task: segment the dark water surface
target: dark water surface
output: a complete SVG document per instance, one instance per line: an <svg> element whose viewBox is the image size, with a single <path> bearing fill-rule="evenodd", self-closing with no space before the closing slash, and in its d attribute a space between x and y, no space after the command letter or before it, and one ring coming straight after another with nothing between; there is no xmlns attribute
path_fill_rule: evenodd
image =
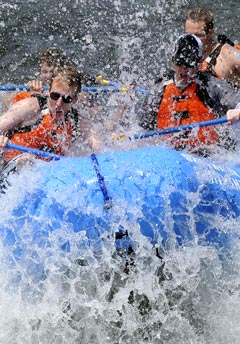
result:
<svg viewBox="0 0 240 344"><path fill-rule="evenodd" d="M14 0L7 1L1 0L0 11L0 61L1 79L3 83L10 82L19 82L33 77L37 70L36 54L40 51L54 45L62 48L70 58L79 68L90 72L94 74L103 73L105 77L122 79L126 74L130 74L131 78L147 83L152 78L157 76L162 66L168 59L168 53L176 36L182 32L186 11L196 6L203 5L214 12L216 21L216 31L220 33L224 32L233 39L239 39L238 28L238 21L240 10L237 0L231 0L227 2L217 1L151 0L117 0L113 1L105 0L100 1L86 0L39 1L35 0Z"/></svg>

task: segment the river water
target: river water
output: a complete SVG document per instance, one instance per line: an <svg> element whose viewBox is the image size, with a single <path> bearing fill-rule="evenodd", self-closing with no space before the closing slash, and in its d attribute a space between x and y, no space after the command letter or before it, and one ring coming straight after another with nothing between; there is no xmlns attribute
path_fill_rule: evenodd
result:
<svg viewBox="0 0 240 344"><path fill-rule="evenodd" d="M29 344L60 343L123 344L134 343L163 344L167 343L222 344L239 343L240 333L239 256L238 251L223 263L215 250L196 246L182 251L172 251L166 254L164 275L162 277L159 259L150 251L139 251L135 265L127 275L123 272L125 263L118 257L108 255L99 261L92 257L88 266L71 266L65 272L57 270L55 264L49 279L38 283L29 282L27 277L10 284L11 271L1 270L0 275L0 344ZM0 77L2 85L12 83L21 84L36 76L38 72L36 54L41 50L53 46L62 48L72 62L81 70L87 71L94 75L102 74L106 78L124 83L135 80L139 86L147 88L165 67L168 63L168 55L177 36L183 32L185 14L188 9L201 5L213 11L215 15L217 33L224 33L234 40L240 39L238 19L240 15L240 8L237 0L222 1L152 0L71 0L50 1L42 0L0 0ZM5 203L12 202L12 197L5 196Z"/></svg>
<svg viewBox="0 0 240 344"><path fill-rule="evenodd" d="M50 2L45 0L38 2L34 0L23 1L19 0L13 0L7 1L1 0L0 41L0 66L2 82L21 82L33 77L38 72L36 60L36 55L39 51L54 45L61 47L78 67L95 75L102 73L105 77L120 80L130 73L129 77L141 82L146 86L148 81L157 77L162 65L168 61L168 53L177 35L183 31L185 14L187 10L199 5L205 5L214 12L216 21L216 33L224 33L233 39L238 40L238 24L237 20L240 10L236 0L231 0L226 3L217 0L210 4L208 1L162 0L137 1L133 0L99 1L75 0L71 1L63 0L59 2L54 0Z"/></svg>

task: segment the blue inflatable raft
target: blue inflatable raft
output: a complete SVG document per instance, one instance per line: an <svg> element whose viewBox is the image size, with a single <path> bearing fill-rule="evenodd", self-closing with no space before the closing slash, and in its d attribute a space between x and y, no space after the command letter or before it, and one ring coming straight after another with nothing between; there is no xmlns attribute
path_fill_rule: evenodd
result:
<svg viewBox="0 0 240 344"><path fill-rule="evenodd" d="M127 151L116 151L111 153L80 158L65 158L47 163L42 162L32 171L28 171L27 183L21 186L22 194L20 198L11 203L8 198L8 193L2 196L2 217L0 226L2 247L2 260L11 266L22 265L30 272L39 270L39 278L42 278L45 261L54 254L67 254L76 259L91 251L100 254L107 246L120 248L137 247L140 242L151 247L163 247L164 250L193 244L213 246L222 249L228 249L234 241L239 240L238 220L240 213L240 167L229 168L213 163L209 160L157 146ZM8 191L12 195L18 184L18 178L10 179L11 185ZM7 212L4 204L3 199L8 199Z"/></svg>

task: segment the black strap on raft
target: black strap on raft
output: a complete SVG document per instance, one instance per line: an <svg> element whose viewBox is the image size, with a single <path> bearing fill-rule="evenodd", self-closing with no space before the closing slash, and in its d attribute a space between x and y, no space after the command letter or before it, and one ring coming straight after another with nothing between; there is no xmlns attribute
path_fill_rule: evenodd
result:
<svg viewBox="0 0 240 344"><path fill-rule="evenodd" d="M98 180L99 185L103 195L104 203L104 207L105 209L109 209L113 207L112 199L109 195L108 192L107 187L106 187L103 175L101 173L100 167L96 156L93 152L91 155L91 157L93 164Z"/></svg>

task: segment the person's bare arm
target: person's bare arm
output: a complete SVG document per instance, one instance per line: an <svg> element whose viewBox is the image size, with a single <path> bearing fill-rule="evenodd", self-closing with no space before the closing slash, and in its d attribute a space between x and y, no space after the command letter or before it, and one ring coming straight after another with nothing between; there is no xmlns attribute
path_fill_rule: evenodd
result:
<svg viewBox="0 0 240 344"><path fill-rule="evenodd" d="M13 102L14 99L19 92L17 91L13 91L15 92L12 92L5 97L2 101L2 109L6 110L10 107Z"/></svg>
<svg viewBox="0 0 240 344"><path fill-rule="evenodd" d="M77 133L76 137L75 144L78 148L78 151L80 155L84 155L88 154L92 152L100 151L100 150L103 145L103 143L96 130L88 119L84 118L81 116L79 116L79 120Z"/></svg>
<svg viewBox="0 0 240 344"><path fill-rule="evenodd" d="M85 135L87 141L89 146L90 147L92 151L98 151L102 148L103 144L103 143L97 132L92 126L93 125L86 125L84 130L83 131L83 135Z"/></svg>
<svg viewBox="0 0 240 344"><path fill-rule="evenodd" d="M214 71L215 71L217 75L226 80L233 83L239 84L240 72L240 50L228 44L226 44L222 47L220 55L218 56L216 65L214 67Z"/></svg>
<svg viewBox="0 0 240 344"><path fill-rule="evenodd" d="M39 104L37 98L30 97L25 99L24 99L14 104L4 113L0 116L0 134L5 134L7 131L19 126L30 124L35 122L39 116L40 110Z"/></svg>
<svg viewBox="0 0 240 344"><path fill-rule="evenodd" d="M25 85L30 87L29 96L33 93L43 93L44 89L43 88L43 82L40 80L32 80L25 84ZM6 96L3 100L2 103L2 109L6 110L16 101L14 101L17 95L22 93L23 92L25 93L25 91L14 91L15 92L11 92L11 94Z"/></svg>
<svg viewBox="0 0 240 344"><path fill-rule="evenodd" d="M8 137L5 136L0 134L0 149L4 149L8 143L9 140Z"/></svg>

